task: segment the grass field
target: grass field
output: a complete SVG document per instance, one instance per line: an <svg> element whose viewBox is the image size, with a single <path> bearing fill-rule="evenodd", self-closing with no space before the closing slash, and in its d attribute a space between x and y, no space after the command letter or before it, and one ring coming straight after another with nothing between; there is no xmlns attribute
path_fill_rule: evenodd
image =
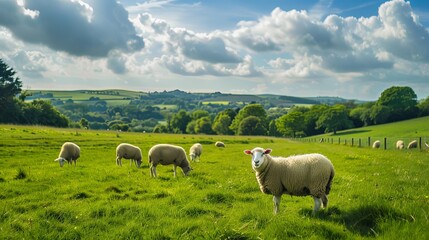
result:
<svg viewBox="0 0 429 240"><path fill-rule="evenodd" d="M278 138L254 137L122 133L110 131L90 131L27 126L0 125L0 239L287 239L429 239L429 169L429 153L421 151L377 150L311 142L296 142ZM257 146L273 149L273 155L285 155L315 152L323 153L333 162L336 172L330 195L330 207L311 218L313 203L312 197L297 197L283 196L279 214L273 215L272 197L260 192L250 162L250 157L243 154L243 149L250 149ZM147 161L147 150L156 143L170 143L182 146L187 150L195 141L203 144L203 154L199 163L192 163L193 170L189 177L178 176L174 179L171 166L159 166L157 180L150 177ZM122 142L136 144L142 148L144 159L140 170L124 161L122 167L115 166L115 147ZM82 153L77 165L60 168L58 163L53 161L57 157L61 144L66 141L72 141L80 145ZM213 143L219 140L225 142L227 147L223 149L215 148Z"/></svg>
<svg viewBox="0 0 429 240"><path fill-rule="evenodd" d="M330 133L317 136L313 136L305 139L310 140L318 141L322 138L331 142L336 143L340 142L342 144L351 145L353 138L356 147L360 138L362 146L371 146L371 143L376 140L380 140L382 144L382 148L384 148L384 138L386 138L386 149L395 149L396 140L402 140L407 144L414 140L421 141L422 149L427 149L424 145L425 142L429 143L429 116L392 123L365 127L346 130L342 131L338 131L336 135ZM370 144L368 144L368 136L370 139Z"/></svg>

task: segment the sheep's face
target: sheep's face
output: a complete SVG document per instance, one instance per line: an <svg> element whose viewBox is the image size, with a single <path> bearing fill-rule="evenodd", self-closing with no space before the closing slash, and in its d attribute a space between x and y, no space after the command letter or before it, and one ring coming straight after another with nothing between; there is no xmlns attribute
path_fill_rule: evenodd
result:
<svg viewBox="0 0 429 240"><path fill-rule="evenodd" d="M55 159L54 161L58 161L60 165L60 167L64 167L63 166L66 161L66 159L60 157L60 158Z"/></svg>
<svg viewBox="0 0 429 240"><path fill-rule="evenodd" d="M192 169L190 166L186 166L188 167L183 167L182 170L185 176L188 176L190 172Z"/></svg>
<svg viewBox="0 0 429 240"><path fill-rule="evenodd" d="M142 161L142 159L137 159L136 161L138 169L139 168L140 168Z"/></svg>
<svg viewBox="0 0 429 240"><path fill-rule="evenodd" d="M271 153L271 151L273 150L269 149L256 148L252 150L245 150L244 153L248 155L252 155L252 167L255 169L259 168L264 162L265 160L264 155L267 154Z"/></svg>
<svg viewBox="0 0 429 240"><path fill-rule="evenodd" d="M195 161L196 157L195 153L191 153L190 156L191 161Z"/></svg>

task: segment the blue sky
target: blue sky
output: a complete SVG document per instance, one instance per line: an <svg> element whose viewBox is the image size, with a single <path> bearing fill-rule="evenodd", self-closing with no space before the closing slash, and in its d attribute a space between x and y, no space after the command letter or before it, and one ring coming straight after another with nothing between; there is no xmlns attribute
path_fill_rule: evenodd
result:
<svg viewBox="0 0 429 240"><path fill-rule="evenodd" d="M117 88L141 91L158 91L179 89L192 92L219 92L245 94L258 94L267 93L296 96L336 96L349 99L376 100L382 91L392 86L411 86L421 100L429 95L429 1L323 0L316 1L274 0L261 1L229 0L206 1L142 0L0 0L0 58L16 70L24 84L24 89L108 89Z"/></svg>

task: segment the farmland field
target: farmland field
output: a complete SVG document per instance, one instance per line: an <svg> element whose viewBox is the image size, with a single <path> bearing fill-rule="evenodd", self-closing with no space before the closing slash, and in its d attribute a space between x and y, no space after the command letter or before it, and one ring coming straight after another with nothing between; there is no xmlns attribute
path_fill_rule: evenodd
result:
<svg viewBox="0 0 429 240"><path fill-rule="evenodd" d="M75 129L61 129L33 126L0 125L0 239L276 239L292 238L315 239L360 239L377 237L383 239L429 239L429 155L428 151L408 150L378 150L312 142L297 142L279 138L260 137L153 134L95 131ZM313 201L311 197L297 197L283 196L279 214L273 215L272 197L261 193L250 165L250 157L243 154L243 149L250 149L257 146L273 149L273 155L287 155L316 152L326 155L334 163L336 174L329 197L331 205L315 217L311 216ZM188 178L180 174L174 179L171 166L157 166L158 179L150 178L147 160L147 150L156 143L170 143L180 145L187 150L195 142L203 143L203 154L199 163L191 163L193 170ZM124 160L122 168L115 165L115 148L122 141L140 146L143 153L143 164L139 170ZM81 156L76 167L66 165L62 168L53 160L57 157L61 144L66 141L72 141L81 146ZM227 148L215 148L213 143L219 140L225 142Z"/></svg>

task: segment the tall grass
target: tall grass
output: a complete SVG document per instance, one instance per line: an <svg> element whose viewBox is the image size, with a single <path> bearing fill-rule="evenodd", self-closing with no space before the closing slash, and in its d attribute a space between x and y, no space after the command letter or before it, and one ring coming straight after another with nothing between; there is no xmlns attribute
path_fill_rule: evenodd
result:
<svg viewBox="0 0 429 240"><path fill-rule="evenodd" d="M384 151L327 144L295 142L280 138L124 133L117 137L116 132L102 131L80 131L40 127L0 125L0 239L200 239L279 239L290 238L333 239L377 238L386 239L428 239L429 187L428 173L429 153L416 151ZM279 214L273 215L272 196L261 194L248 158L242 151L258 146L273 148L273 155L287 155L314 152L318 152L328 156L334 164L336 172L330 196L330 207L311 218L313 200L309 197L297 197L283 196ZM195 142L203 143L203 152L200 163L192 163L193 170L189 177L178 176L174 178L171 166L158 166L158 179L150 178L146 154L150 147L157 143L170 143L179 145L187 149ZM136 144L142 148L144 159L140 170L125 163L122 168L115 165L115 147L122 142ZM57 157L61 144L66 141L73 141L80 145L82 153L76 167L69 165L62 168L53 160ZM226 148L216 148L213 143L220 140L226 143ZM17 178L20 169L25 174L25 178Z"/></svg>

